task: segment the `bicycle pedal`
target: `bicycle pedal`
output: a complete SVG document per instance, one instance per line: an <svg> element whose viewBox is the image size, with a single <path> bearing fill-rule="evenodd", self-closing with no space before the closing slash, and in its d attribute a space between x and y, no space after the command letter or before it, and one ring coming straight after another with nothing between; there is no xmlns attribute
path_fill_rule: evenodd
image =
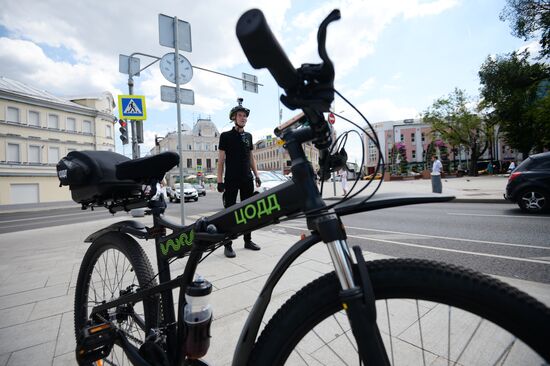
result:
<svg viewBox="0 0 550 366"><path fill-rule="evenodd" d="M110 323L104 323L85 327L82 329L81 334L77 343L76 352L76 356L78 364L85 364L103 359L109 355L116 339L116 328Z"/></svg>

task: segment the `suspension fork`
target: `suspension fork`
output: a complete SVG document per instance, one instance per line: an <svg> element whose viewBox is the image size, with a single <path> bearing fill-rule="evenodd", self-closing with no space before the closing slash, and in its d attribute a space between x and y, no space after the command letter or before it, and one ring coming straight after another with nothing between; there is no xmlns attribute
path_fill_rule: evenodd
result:
<svg viewBox="0 0 550 366"><path fill-rule="evenodd" d="M361 250L357 245L353 249L357 263L355 276L349 248L346 239L345 231L341 222L337 215L329 213L315 220L316 225L320 234L327 246L341 289L339 296L343 308L347 313L351 328L357 342L361 359L366 363L367 359L370 365L390 365L389 361L376 320L376 314L375 299L371 282Z"/></svg>

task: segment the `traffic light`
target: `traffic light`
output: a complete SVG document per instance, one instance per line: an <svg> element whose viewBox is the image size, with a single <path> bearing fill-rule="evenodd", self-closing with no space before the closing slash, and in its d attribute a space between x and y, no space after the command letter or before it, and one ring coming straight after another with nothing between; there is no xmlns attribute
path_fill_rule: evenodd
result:
<svg viewBox="0 0 550 366"><path fill-rule="evenodd" d="M127 122L121 119L119 119L120 128L119 129L121 136L120 134L120 138L121 140L123 145L125 145L129 143L128 133L127 126Z"/></svg>

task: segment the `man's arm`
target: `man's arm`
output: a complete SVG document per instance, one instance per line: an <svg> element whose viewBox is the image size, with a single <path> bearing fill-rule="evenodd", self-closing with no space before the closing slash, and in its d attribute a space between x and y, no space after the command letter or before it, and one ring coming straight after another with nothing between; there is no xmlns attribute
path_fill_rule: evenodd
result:
<svg viewBox="0 0 550 366"><path fill-rule="evenodd" d="M218 153L217 173L217 182L219 183L223 183L223 175L225 159L225 151L223 150L218 150L219 154Z"/></svg>

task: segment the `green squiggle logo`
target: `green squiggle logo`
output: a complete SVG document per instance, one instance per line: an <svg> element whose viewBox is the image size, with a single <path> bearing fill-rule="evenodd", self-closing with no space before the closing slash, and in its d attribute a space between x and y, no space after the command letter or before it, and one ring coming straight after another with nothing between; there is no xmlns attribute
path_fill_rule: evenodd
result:
<svg viewBox="0 0 550 366"><path fill-rule="evenodd" d="M194 230L190 230L189 235L187 233L183 233L178 237L180 238L170 239L165 243L160 243L160 247L162 255L167 255L171 247L174 252L178 252L184 245L189 246L191 245L194 239Z"/></svg>

